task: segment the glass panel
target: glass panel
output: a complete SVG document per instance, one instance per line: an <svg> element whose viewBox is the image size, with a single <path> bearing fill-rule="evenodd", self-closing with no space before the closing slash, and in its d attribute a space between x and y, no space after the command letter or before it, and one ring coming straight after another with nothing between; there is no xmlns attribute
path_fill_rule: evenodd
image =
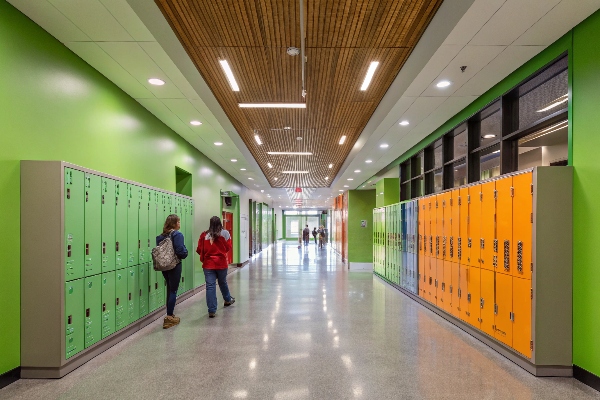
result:
<svg viewBox="0 0 600 400"><path fill-rule="evenodd" d="M401 182L403 182L408 181L411 177L411 160L408 160L402 164L401 171Z"/></svg>
<svg viewBox="0 0 600 400"><path fill-rule="evenodd" d="M481 112L480 138L480 142L478 147L486 145L493 142L499 138L501 134L502 125L500 107L500 101L496 101L495 103Z"/></svg>
<svg viewBox="0 0 600 400"><path fill-rule="evenodd" d="M434 193L441 192L443 189L443 169L439 169L434 171Z"/></svg>
<svg viewBox="0 0 600 400"><path fill-rule="evenodd" d="M566 120L561 122L540 130L518 140L518 170L530 168L537 166L565 165L568 158L568 121Z"/></svg>
<svg viewBox="0 0 600 400"><path fill-rule="evenodd" d="M453 164L453 187L457 187L462 186L467 184L467 177L466 158L458 161Z"/></svg>
<svg viewBox="0 0 600 400"><path fill-rule="evenodd" d="M442 140L443 139L438 139L434 144L434 169L441 168L443 164Z"/></svg>
<svg viewBox="0 0 600 400"><path fill-rule="evenodd" d="M490 147L479 152L480 156L480 179L482 180L501 175L500 174L500 143Z"/></svg>
<svg viewBox="0 0 600 400"><path fill-rule="evenodd" d="M424 171L424 152L421 152L414 157L415 162L413 172L413 176L423 175Z"/></svg>
<svg viewBox="0 0 600 400"><path fill-rule="evenodd" d="M519 112L519 129L524 128L531 125L535 122L559 110L567 108L568 102L568 73L567 69L568 65L567 56L560 60L534 78L519 87L518 92L519 98L518 102Z"/></svg>
<svg viewBox="0 0 600 400"><path fill-rule="evenodd" d="M423 196L424 196L425 192L424 187L424 180L423 176L421 176L414 179L413 178L413 182L412 189L413 187L412 194L412 198Z"/></svg>
<svg viewBox="0 0 600 400"><path fill-rule="evenodd" d="M408 200L411 198L411 189L410 191L411 182L408 182L401 185L401 201Z"/></svg>
<svg viewBox="0 0 600 400"><path fill-rule="evenodd" d="M455 159L459 157L466 156L468 151L467 144L467 133L466 129L467 125L465 122L454 130L454 136L453 155L452 159Z"/></svg>

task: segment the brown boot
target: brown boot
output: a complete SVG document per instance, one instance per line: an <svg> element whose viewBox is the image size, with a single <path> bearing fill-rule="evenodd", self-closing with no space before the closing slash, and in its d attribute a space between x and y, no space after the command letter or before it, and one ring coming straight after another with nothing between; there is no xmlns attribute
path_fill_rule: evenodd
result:
<svg viewBox="0 0 600 400"><path fill-rule="evenodd" d="M174 326L179 324L180 323L180 319L179 317L171 316L166 316L164 319L163 325L163 329L167 329Z"/></svg>

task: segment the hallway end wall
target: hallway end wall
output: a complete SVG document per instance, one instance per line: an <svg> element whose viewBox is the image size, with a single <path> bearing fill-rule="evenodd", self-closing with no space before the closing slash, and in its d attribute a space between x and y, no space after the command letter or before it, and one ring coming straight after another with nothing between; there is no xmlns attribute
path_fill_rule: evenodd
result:
<svg viewBox="0 0 600 400"><path fill-rule="evenodd" d="M348 261L351 263L372 263L373 257L373 210L376 206L376 190L351 190L347 192L348 196L347 207L347 233Z"/></svg>

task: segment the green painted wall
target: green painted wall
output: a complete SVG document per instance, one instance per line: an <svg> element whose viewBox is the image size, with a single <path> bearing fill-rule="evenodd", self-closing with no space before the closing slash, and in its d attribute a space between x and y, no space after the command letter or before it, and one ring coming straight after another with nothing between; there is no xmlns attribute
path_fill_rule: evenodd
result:
<svg viewBox="0 0 600 400"><path fill-rule="evenodd" d="M347 222L348 226L348 254L347 258L349 262L371 263L373 259L373 210L376 206L376 201L375 190L348 190L348 218ZM361 227L361 220L366 220L368 225L364 228Z"/></svg>
<svg viewBox="0 0 600 400"><path fill-rule="evenodd" d="M192 173L193 196L196 200L195 235L206 228L209 217L220 212L220 189L242 192L244 187L161 122L135 101L46 32L3 0L0 0L0 75L3 83L0 93L0 108L2 112L2 145L0 151L0 220L13 223L0 234L0 251L2 255L0 287L0 338L0 374L19 366L20 327L20 236L19 223L20 207L19 186L20 178L19 161L23 159L62 160L171 191L176 192L175 166Z"/></svg>
<svg viewBox="0 0 600 400"><path fill-rule="evenodd" d="M379 180L376 184L376 207L382 207L400 202L400 178L384 178Z"/></svg>

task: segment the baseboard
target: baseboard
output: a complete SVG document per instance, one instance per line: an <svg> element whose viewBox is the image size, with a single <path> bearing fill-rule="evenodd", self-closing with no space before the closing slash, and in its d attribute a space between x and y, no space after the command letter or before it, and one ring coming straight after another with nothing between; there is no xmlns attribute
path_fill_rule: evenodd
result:
<svg viewBox="0 0 600 400"><path fill-rule="evenodd" d="M576 365L573 365L573 377L588 386L600 392L600 377Z"/></svg>
<svg viewBox="0 0 600 400"><path fill-rule="evenodd" d="M0 375L0 389L1 389L15 382L20 379L21 372L21 368L17 367Z"/></svg>
<svg viewBox="0 0 600 400"><path fill-rule="evenodd" d="M365 262L364 263L358 262L349 262L349 270L352 271L357 271L372 272L373 270L373 263Z"/></svg>

